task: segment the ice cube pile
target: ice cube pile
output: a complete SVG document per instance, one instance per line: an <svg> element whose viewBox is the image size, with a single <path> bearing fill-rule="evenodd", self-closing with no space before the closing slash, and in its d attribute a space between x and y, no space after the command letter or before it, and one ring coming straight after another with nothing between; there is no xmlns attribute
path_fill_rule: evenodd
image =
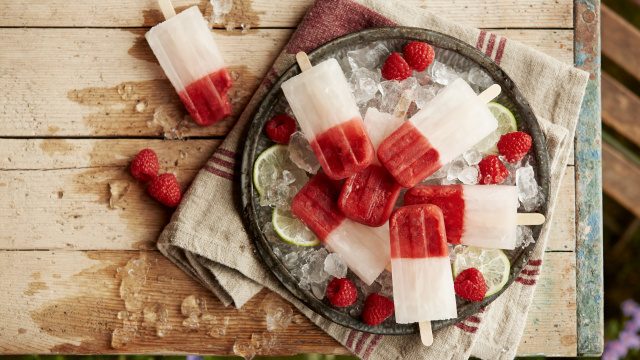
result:
<svg viewBox="0 0 640 360"><path fill-rule="evenodd" d="M435 48L436 60L425 70L420 72L414 71L411 77L401 81L387 81L381 75L380 69L389 53L401 50L404 42L383 41L343 51L336 58L345 75L361 114L365 114L373 108L379 113L392 114L402 95L410 91L413 100L406 117L409 117L425 107L443 88L460 78L466 81L477 94L493 85L493 80L483 69L464 59L450 59L459 55L447 50ZM266 223L264 231L270 239L275 254L298 282L299 287L310 292L318 299L324 299L328 282L334 277L347 277L353 280L358 288L358 302L350 308L336 309L357 317L361 313L363 301L367 294L374 292L393 298L392 275L385 271L369 286L350 272L340 254L329 252L321 246L311 248L284 244L271 229L271 223ZM479 163L485 156L494 154L495 148L484 149L475 147L446 164L421 183L423 185L477 185L479 176ZM515 164L504 162L510 175L502 185L516 185L520 212L533 212L540 209L545 200L542 188L537 184L534 158L530 154ZM300 131L291 136L289 147L289 159L300 169L311 175L318 173L320 165L308 140ZM273 188L274 194L268 195L261 205L265 206L290 208L291 197L296 194L304 183L296 182L285 174L274 174L277 181ZM530 227L518 226L516 246L525 247L535 241ZM449 255L454 257L461 246L450 247ZM365 126L371 126L367 121L368 114L364 121ZM375 148L377 142L372 138Z"/></svg>

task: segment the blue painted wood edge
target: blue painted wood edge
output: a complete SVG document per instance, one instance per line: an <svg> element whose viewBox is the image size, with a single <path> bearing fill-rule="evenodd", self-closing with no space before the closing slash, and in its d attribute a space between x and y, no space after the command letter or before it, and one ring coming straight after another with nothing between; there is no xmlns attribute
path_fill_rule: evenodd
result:
<svg viewBox="0 0 640 360"><path fill-rule="evenodd" d="M576 201L576 260L577 274L576 278L577 302L577 353L581 356L598 356L602 353L604 345L603 289L602 180L600 73L601 69L600 28L600 0L574 0L574 17L575 35L574 58L576 66L589 72L590 76L582 106L576 132L575 149Z"/></svg>

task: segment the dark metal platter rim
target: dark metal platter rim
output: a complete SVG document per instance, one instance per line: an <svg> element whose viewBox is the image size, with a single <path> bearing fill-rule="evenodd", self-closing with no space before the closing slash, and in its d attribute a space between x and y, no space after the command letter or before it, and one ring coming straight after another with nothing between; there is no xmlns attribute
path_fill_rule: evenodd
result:
<svg viewBox="0 0 640 360"><path fill-rule="evenodd" d="M319 300L309 292L299 288L296 280L274 254L259 225L256 209L259 205L256 201L252 178L253 164L257 156L257 144L262 134L262 129L269 113L278 101L281 83L301 72L295 63L283 73L265 96L253 116L244 145L241 168L241 195L243 219L260 256L273 274L289 292L311 309L325 318L340 325L360 331L385 335L404 335L418 332L417 324L404 324L384 323L378 326L369 326L345 313L336 310ZM482 52L466 43L444 34L422 28L402 27L369 29L343 36L328 43L309 53L309 57L313 64L332 54L338 49L356 44L395 39L427 41L437 47L454 51L470 59L483 68L502 86L502 92L512 98L521 122L525 123L533 139L533 151L537 164L537 181L546 197L540 211L546 215L548 208L549 180L549 160L544 135L530 106L515 84L500 67ZM433 331L458 322L479 312L502 294L512 283L530 258L535 242L521 251L518 257L512 261L508 283L499 292L476 303L467 303L458 308L459 318L432 322ZM534 227L534 238L538 239L541 227Z"/></svg>

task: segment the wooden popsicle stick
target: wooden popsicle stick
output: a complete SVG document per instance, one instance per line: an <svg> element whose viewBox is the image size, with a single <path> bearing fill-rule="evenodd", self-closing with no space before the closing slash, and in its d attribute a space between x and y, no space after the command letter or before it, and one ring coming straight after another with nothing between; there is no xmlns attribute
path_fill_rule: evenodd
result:
<svg viewBox="0 0 640 360"><path fill-rule="evenodd" d="M544 215L539 213L518 213L517 216L517 224L520 225L540 225L544 223L546 219Z"/></svg>
<svg viewBox="0 0 640 360"><path fill-rule="evenodd" d="M483 102L487 103L494 99L501 93L501 89L500 85L497 84L493 84L488 88L478 95L478 96Z"/></svg>
<svg viewBox="0 0 640 360"><path fill-rule="evenodd" d="M433 343L433 335L430 321L422 321L424 322L419 322L419 327L421 340L424 346L431 346Z"/></svg>
<svg viewBox="0 0 640 360"><path fill-rule="evenodd" d="M412 90L405 90L402 94L402 95L394 110L394 117L398 119L404 119L411 104L412 100Z"/></svg>
<svg viewBox="0 0 640 360"><path fill-rule="evenodd" d="M174 8L171 2L171 0L158 0L158 3L161 11L166 20L176 15L175 9Z"/></svg>
<svg viewBox="0 0 640 360"><path fill-rule="evenodd" d="M296 60L299 66L303 72L308 70L312 68L312 65L306 53L302 51L296 54Z"/></svg>

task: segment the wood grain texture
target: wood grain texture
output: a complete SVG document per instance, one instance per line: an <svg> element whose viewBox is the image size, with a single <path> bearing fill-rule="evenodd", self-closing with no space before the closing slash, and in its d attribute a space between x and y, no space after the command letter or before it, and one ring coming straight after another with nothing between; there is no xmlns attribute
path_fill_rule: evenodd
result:
<svg viewBox="0 0 640 360"><path fill-rule="evenodd" d="M606 6L602 6L601 10L602 22L602 51L605 56L611 59L636 78L640 80L640 48L637 46L640 42L640 31L631 24L626 21L623 17L617 14Z"/></svg>
<svg viewBox="0 0 640 360"><path fill-rule="evenodd" d="M116 29L0 29L0 68L5 69L0 74L0 116L0 133L4 136L162 136L166 130L175 127L184 119L185 111L169 82L164 76L145 40L141 29L122 30ZM225 31L214 31L215 38L223 50L228 65L237 78L236 84L229 95L234 99L234 116L238 114L291 34L289 29L251 30L243 35L231 35ZM502 30L498 32L530 45L567 63L572 61L572 32L568 30ZM183 136L220 136L226 134L235 121L231 119L206 128L196 127L191 121L181 122ZM168 122L164 127L153 122L155 111L166 110ZM140 103L145 104L142 110L135 108Z"/></svg>
<svg viewBox="0 0 640 360"><path fill-rule="evenodd" d="M70 249L93 250L123 250L153 248L156 238L170 215L145 194L143 186L130 177L127 166L130 160L141 148L149 147L157 151L161 162L161 171L175 172L184 188L198 172L220 141L216 140L200 140L176 141L123 139L119 140L43 139L37 140L7 139L0 141L0 198L7 200L0 203L0 211L6 220L6 224L0 236L0 249ZM568 167L563 182L553 229L547 250L571 251L575 250L574 181L573 167ZM109 184L118 182L129 184L129 190L115 209L109 206L110 195Z"/></svg>
<svg viewBox="0 0 640 360"><path fill-rule="evenodd" d="M604 191L618 202L631 211L636 217L640 218L640 187L638 187L638 179L640 179L640 166L636 163L627 158L610 144L603 142L602 148L603 162L603 179Z"/></svg>
<svg viewBox="0 0 640 360"><path fill-rule="evenodd" d="M127 1L123 0L91 0L75 3L62 0L51 0L37 4L26 0L13 0L0 3L0 26L96 27L129 27L152 26L163 20L162 16L154 0ZM449 1L445 0L405 0L405 4L435 12L446 18L477 27L573 28L572 16L572 0L539 0L519 1L487 0L480 3L472 0ZM233 0L234 5L230 15L226 20L234 23L238 26L243 23L256 27L295 27L313 0L290 0L280 1L258 0ZM207 0L173 0L178 11L197 4L207 17L211 14L212 8Z"/></svg>
<svg viewBox="0 0 640 360"><path fill-rule="evenodd" d="M153 122L155 112L162 110L167 114L166 128L176 127L184 118L185 111L171 85L162 72L144 38L144 31L140 29L125 30L115 29L0 29L0 81L3 85L0 91L0 135L9 136L162 136L165 130L163 126ZM291 30L259 30L240 35L231 35L225 31L214 31L215 40L225 51L225 57L235 83L229 93L233 100L234 115L239 113L291 33ZM190 120L182 131L184 136L216 136L226 134L234 120L229 119L207 128L196 127Z"/></svg>
<svg viewBox="0 0 640 360"><path fill-rule="evenodd" d="M640 109L640 98L613 78L605 73L602 73L602 119L606 125L611 127L631 141L640 147L640 121L638 121L638 109Z"/></svg>
<svg viewBox="0 0 640 360"><path fill-rule="evenodd" d="M118 293L119 280L115 278L117 267L121 267L129 260L140 256L140 252L116 252L46 251L38 252L0 251L0 263L5 264L0 286L4 300L0 305L0 317L5 321L0 328L0 352L8 354L29 353L188 353L233 354L232 348L235 340L246 341L254 334L263 334L266 330L262 301L268 292L263 291L240 310L223 307L218 300L177 268L160 254L154 251L143 251L150 266L148 275L140 293L146 304L161 303L167 308L172 329L161 339L150 330L140 327L139 335L123 349L114 349L110 346L111 332L123 324L116 316L125 306ZM545 263L519 350L519 355L528 355L551 349L554 355L571 356L575 354L575 272L573 252L547 253ZM274 332L277 341L276 346L259 351L264 354L280 355L302 353L343 354L347 351L298 313L295 322L286 329ZM209 312L219 318L229 317L230 322L225 336L218 338L208 337L205 330L189 331L181 325L185 317L180 314L180 303L188 295L195 295L205 300Z"/></svg>

